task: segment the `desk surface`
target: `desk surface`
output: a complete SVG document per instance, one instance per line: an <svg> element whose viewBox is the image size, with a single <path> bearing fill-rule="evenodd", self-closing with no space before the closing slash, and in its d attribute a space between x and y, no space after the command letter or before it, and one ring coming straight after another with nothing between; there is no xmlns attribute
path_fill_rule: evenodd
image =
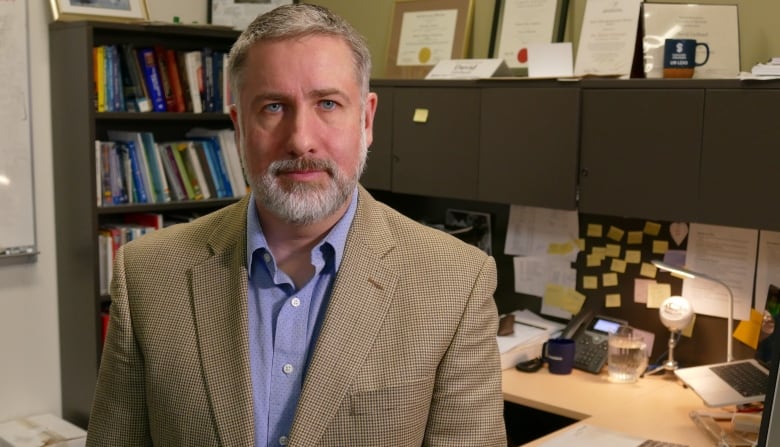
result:
<svg viewBox="0 0 780 447"><path fill-rule="evenodd" d="M524 373L511 368L503 371L503 394L506 401L571 418L595 426L650 439L685 444L691 447L711 447L715 443L688 417L691 410L718 410L706 407L694 392L683 387L672 374L645 377L632 384L615 384L607 381L606 373L595 375L576 370L570 375L551 375L545 367L535 373ZM525 445L535 446L555 436L554 433Z"/></svg>

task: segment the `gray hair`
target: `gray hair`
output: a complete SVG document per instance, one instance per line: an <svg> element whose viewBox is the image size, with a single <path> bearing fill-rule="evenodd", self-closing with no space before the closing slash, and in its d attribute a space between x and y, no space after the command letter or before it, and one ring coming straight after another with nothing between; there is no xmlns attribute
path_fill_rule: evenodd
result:
<svg viewBox="0 0 780 447"><path fill-rule="evenodd" d="M365 39L345 20L328 9L318 5L300 3L280 6L256 18L238 38L232 47L229 56L228 73L234 101L238 102L238 94L249 49L257 42L273 40L282 40L313 35L324 35L342 38L349 46L353 54L357 80L361 85L363 96L368 93L371 68L371 57Z"/></svg>

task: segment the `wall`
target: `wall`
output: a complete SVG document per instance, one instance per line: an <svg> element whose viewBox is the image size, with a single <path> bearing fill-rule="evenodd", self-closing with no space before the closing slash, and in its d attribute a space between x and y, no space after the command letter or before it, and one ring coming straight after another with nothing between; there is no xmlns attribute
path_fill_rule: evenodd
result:
<svg viewBox="0 0 780 447"><path fill-rule="evenodd" d="M16 417L43 412L60 413L59 348L54 230L53 217L54 213L52 171L47 26L52 17L48 2L29 1L30 56L31 60L31 89L35 183L36 234L41 253L36 262L22 265L0 265L0 379L0 421ZM780 13L780 3L775 0L739 0L742 43L742 69L748 69L756 61L780 55L780 33L772 32L775 19ZM392 9L393 0L319 0L310 2L330 7L350 20L366 36L375 59L374 76L382 77L389 25L387 19ZM147 0L153 20L169 21L176 15L185 23L206 23L206 0ZM474 55L484 57L489 39L491 0L477 0ZM572 15L581 17L585 0L572 0ZM734 0L707 0L707 3L734 3Z"/></svg>

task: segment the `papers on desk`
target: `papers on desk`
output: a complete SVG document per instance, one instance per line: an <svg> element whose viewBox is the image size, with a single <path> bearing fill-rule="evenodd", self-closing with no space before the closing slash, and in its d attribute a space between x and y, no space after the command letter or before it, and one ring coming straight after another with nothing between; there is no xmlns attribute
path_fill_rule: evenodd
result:
<svg viewBox="0 0 780 447"><path fill-rule="evenodd" d="M543 318L528 310L519 310L512 313L514 317L514 334L506 336L497 336L497 340L501 358L501 369L508 369L520 362L530 360L541 356L542 346L550 337L554 336L563 329L564 325L560 323Z"/></svg>
<svg viewBox="0 0 780 447"><path fill-rule="evenodd" d="M649 440L632 436L619 432L582 423L571 428L554 437L550 440L538 445L541 447L569 447L573 446L582 447L601 447L605 446L616 447L638 447ZM684 447L678 444L664 443L657 445Z"/></svg>

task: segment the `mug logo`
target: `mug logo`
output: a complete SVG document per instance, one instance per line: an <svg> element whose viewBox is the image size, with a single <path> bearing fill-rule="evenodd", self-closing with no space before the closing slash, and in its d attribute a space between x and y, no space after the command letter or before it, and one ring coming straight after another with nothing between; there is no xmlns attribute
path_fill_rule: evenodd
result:
<svg viewBox="0 0 780 447"><path fill-rule="evenodd" d="M683 52L683 44L679 42L675 44L676 52L679 53Z"/></svg>

